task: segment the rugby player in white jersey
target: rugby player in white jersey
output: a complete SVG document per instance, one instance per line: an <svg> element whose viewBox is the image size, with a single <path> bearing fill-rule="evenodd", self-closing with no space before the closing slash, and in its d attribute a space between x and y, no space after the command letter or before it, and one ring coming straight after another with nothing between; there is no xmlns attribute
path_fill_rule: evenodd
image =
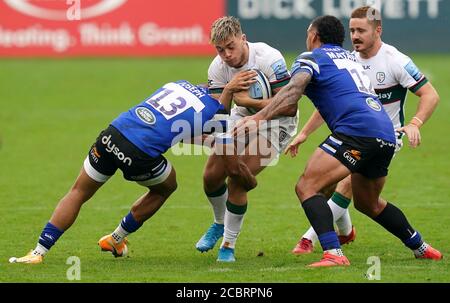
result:
<svg viewBox="0 0 450 303"><path fill-rule="evenodd" d="M208 85L211 94L215 94L234 100L235 106L231 112L230 121L236 121L255 112L269 104L272 99L258 100L249 97L247 90L254 80L256 73L250 69L257 69L264 73L270 83L272 94L276 94L281 88L289 82L290 76L285 60L279 51L264 43L251 43L246 40L246 36L242 31L239 20L231 16L226 16L216 20L212 25L211 32L211 42L215 47L218 54L210 65L208 72ZM238 184L227 178L227 170L222 157L213 153L208 159L204 172L203 180L205 193L213 209L214 217L214 222L196 244L197 251L205 252L213 248L217 241L223 236L218 258L219 262L231 262L235 261L234 253L235 243L242 226L243 220L247 207L247 191ZM269 127L267 132L255 140L251 139L242 155L243 161L255 175L262 171L272 159L276 158L287 146L290 140L296 133L297 121L297 112L290 109L282 114L287 115L276 119L280 127ZM269 152L260 150L254 146L269 146Z"/></svg>
<svg viewBox="0 0 450 303"><path fill-rule="evenodd" d="M410 58L392 46L381 41L382 29L381 13L375 8L368 6L364 6L353 10L349 24L350 34L356 57L361 63L387 113L392 121L396 132L397 140L396 153L402 148L402 136L406 134L410 146L414 148L421 144L420 128L431 116L439 101L438 94L428 79L423 75ZM328 203L333 213L333 218L337 226L340 243L346 244L354 240L356 236L355 229L352 225L348 209L352 196L351 178L349 176L338 183L335 191ZM291 144L288 149L294 157L297 153L299 145L305 142L308 136L324 122L316 111ZM294 254L312 253L317 236L312 226L301 238L293 250ZM419 98L418 107L410 122L405 125L405 118L404 107L408 89Z"/></svg>

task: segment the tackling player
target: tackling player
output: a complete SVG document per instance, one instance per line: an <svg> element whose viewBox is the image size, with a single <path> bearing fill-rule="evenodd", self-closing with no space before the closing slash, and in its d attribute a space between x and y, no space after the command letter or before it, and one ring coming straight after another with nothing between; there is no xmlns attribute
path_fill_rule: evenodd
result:
<svg viewBox="0 0 450 303"><path fill-rule="evenodd" d="M122 170L125 179L146 187L150 190L135 202L129 212L112 233L101 238L98 243L102 250L109 251L116 257L123 257L128 253L127 236L139 229L146 220L153 216L177 187L175 171L171 164L163 155L171 146L183 140L202 135L206 123L220 110L229 110L230 102L226 100L223 104L209 95L206 89L183 80L166 84L141 103L120 115L104 130L100 134L88 153L79 175L71 189L59 202L51 218L42 231L36 247L25 256L20 258L11 258L10 262L21 263L41 263L46 254L66 230L74 223L82 205L92 197L96 192L118 169ZM233 159L227 165L232 180L249 190L256 186L256 180L244 164L231 156L224 160ZM201 121L201 127L197 124Z"/></svg>
<svg viewBox="0 0 450 303"><path fill-rule="evenodd" d="M357 60L362 63L365 72L369 77L377 95L393 124L396 131L396 153L400 150L403 144L402 140L403 134L406 134L412 147L417 147L421 143L420 128L431 116L439 101L439 96L430 82L419 70L410 58L399 51L394 47L381 41L382 29L381 15L379 11L369 6L364 6L356 9L352 12L349 26L351 38ZM333 195L328 201L338 230L340 243L345 244L355 240L356 232L351 222L348 207L352 198L351 177L349 176L343 180L339 182ZM298 145L304 143L309 135L322 124L323 120L316 111L288 148L294 156L297 152ZM293 254L301 254L313 252L313 245L317 240L317 236L312 226L301 238L293 250ZM419 97L417 110L410 122L405 125L405 117L404 108L408 90L412 92Z"/></svg>
<svg viewBox="0 0 450 303"><path fill-rule="evenodd" d="M211 32L211 42L215 47L218 54L210 65L208 72L208 82L210 91L230 101L234 99L236 106L232 109L230 119L235 122L270 104L271 99L261 100L256 100L249 97L246 91L251 84L256 73L248 69L256 68L263 72L269 80L273 94L277 93L281 88L289 82L290 76L284 58L279 51L264 43L252 43L247 41L246 36L242 31L240 23L235 17L228 16L217 19L212 25ZM234 253L235 243L242 226L243 220L247 207L247 191L238 184L230 180L226 184L227 176L223 157L213 154L208 159L204 172L203 181L205 193L213 209L214 217L214 222L196 244L197 250L204 252L210 250L223 235L223 239L219 251L218 261L229 262L235 261ZM265 168L264 161L268 162L277 156L287 145L292 137L296 134L297 124L296 110L282 112L286 116L275 118L279 123L279 127L269 128L266 136L261 136L250 142L243 153L242 159L255 176ZM257 146L270 146L270 157L263 153ZM251 152L257 150L256 154Z"/></svg>
<svg viewBox="0 0 450 303"><path fill-rule="evenodd" d="M297 108L298 100L304 93L311 100L332 132L315 151L310 158L296 186L296 193L301 203L306 215L317 234L324 253L323 259L308 266L313 267L347 266L351 264L343 253L333 225L333 216L326 198L320 193L321 189L336 183L351 174L352 188L356 208L379 224L402 241L405 245L413 251L416 258L441 259L442 254L423 241L420 233L411 226L402 211L392 204L380 198L387 174L389 165L395 150L396 138L392 123L385 111L355 55L342 48L345 32L343 25L335 16L322 16L313 20L307 31L307 47L309 51L298 56L294 63L291 71L292 77L290 83L281 90L269 105L253 116L244 118L236 128L235 133L237 137L260 121L270 119L287 107Z"/></svg>

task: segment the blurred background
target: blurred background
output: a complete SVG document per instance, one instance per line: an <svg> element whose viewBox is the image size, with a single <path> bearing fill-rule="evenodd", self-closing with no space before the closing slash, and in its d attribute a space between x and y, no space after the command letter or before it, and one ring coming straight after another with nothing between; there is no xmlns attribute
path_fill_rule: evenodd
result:
<svg viewBox="0 0 450 303"><path fill-rule="evenodd" d="M171 0L165 1L137 0L3 0L0 3L0 56L45 56L50 57L73 56L111 56L198 55L213 54L213 49L208 44L209 29L212 21L223 15L234 15L240 19L244 30L250 41L264 41L286 52L298 52L303 49L306 29L312 19L320 15L331 14L341 19L346 25L351 12L354 8L370 3L381 9L385 30L383 38L386 42L393 44L405 52L450 52L450 28L449 23L450 1L446 0L270 0Z"/></svg>

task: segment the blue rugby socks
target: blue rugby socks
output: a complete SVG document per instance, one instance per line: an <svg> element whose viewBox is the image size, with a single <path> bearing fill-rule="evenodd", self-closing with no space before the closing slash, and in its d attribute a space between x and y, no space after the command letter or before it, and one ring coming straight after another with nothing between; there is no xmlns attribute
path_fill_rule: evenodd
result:
<svg viewBox="0 0 450 303"><path fill-rule="evenodd" d="M340 246L338 236L334 230L333 221L333 215L330 208L327 203L327 199L322 195L318 194L304 201L302 205L306 215L317 234L321 245L323 250L335 255L341 256L343 255Z"/></svg>
<svg viewBox="0 0 450 303"><path fill-rule="evenodd" d="M136 221L130 211L122 220L121 222L112 234L113 239L117 242L115 243L120 243L127 235L134 232L139 229L142 225L144 223L140 223Z"/></svg>
<svg viewBox="0 0 450 303"><path fill-rule="evenodd" d="M48 222L41 233L36 247L33 251L33 254L38 255L44 256L56 242L64 232L65 231L61 230L52 224L53 223Z"/></svg>
<svg viewBox="0 0 450 303"><path fill-rule="evenodd" d="M426 250L426 244L424 248L423 242L420 234L412 228L403 212L391 203L387 202L386 206L383 210L377 217L373 218L376 222L383 226L385 229L398 238L409 248L414 251L419 250L421 247Z"/></svg>

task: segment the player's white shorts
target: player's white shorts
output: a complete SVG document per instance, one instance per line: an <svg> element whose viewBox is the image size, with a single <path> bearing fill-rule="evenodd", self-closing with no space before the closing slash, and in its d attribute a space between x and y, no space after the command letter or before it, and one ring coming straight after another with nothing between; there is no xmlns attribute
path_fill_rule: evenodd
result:
<svg viewBox="0 0 450 303"><path fill-rule="evenodd" d="M297 131L298 118L298 114L294 117L280 117L271 121L277 123L272 123L273 126L266 128L259 129L259 134L269 141L279 154L283 152L288 145L292 138L296 135ZM233 108L230 115L229 120L231 121L231 125L235 124L239 120L246 116L251 115L250 113L247 115L243 114L242 108ZM229 127L229 132L233 128Z"/></svg>

